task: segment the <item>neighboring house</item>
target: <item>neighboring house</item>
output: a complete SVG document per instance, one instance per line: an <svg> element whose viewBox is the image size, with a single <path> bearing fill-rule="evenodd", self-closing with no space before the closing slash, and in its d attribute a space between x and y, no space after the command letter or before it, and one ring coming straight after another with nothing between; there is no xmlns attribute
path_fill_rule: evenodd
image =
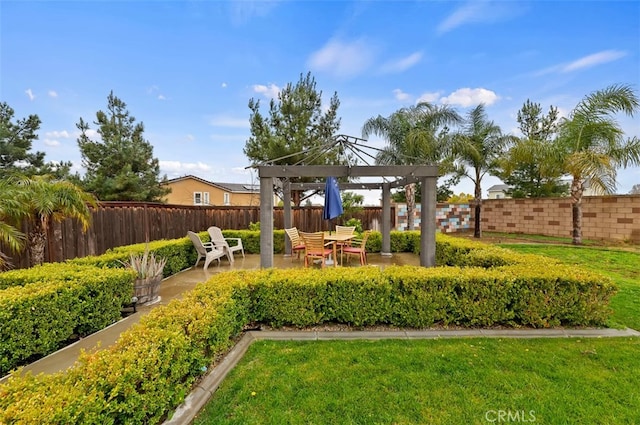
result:
<svg viewBox="0 0 640 425"><path fill-rule="evenodd" d="M223 206L259 206L260 202L260 189L259 185L211 182L192 175L186 176L168 180L166 186L171 189L171 193L166 196L164 200L167 204L184 205Z"/></svg>
<svg viewBox="0 0 640 425"><path fill-rule="evenodd" d="M491 186L488 190L488 199L502 199L511 198L511 196L506 194L506 192L509 188L509 186L505 184L498 184Z"/></svg>

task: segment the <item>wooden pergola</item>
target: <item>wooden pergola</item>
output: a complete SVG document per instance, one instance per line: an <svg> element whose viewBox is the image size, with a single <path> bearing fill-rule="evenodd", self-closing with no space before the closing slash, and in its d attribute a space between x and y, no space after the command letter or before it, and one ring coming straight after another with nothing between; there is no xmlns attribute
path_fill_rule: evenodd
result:
<svg viewBox="0 0 640 425"><path fill-rule="evenodd" d="M317 166L291 165L256 165L260 182L260 238L261 268L273 268L273 215L274 185L277 184L283 188L284 212L284 228L292 228L291 199L291 190L324 189L324 183L290 183L288 179L298 177L318 177L325 178L331 176L338 178L343 177L355 178L366 177L381 177L381 182L353 183L340 183L340 189L382 189L382 243L381 256L391 256L390 230L391 214L391 189L413 183L421 182L421 193L422 199L421 220L420 265L426 267L435 266L436 198L438 167L434 165L354 166ZM286 253L291 254L290 242L286 240Z"/></svg>

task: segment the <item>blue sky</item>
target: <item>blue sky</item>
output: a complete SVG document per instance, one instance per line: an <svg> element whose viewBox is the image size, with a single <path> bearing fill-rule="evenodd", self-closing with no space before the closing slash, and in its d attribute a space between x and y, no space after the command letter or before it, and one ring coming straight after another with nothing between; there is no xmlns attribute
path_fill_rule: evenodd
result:
<svg viewBox="0 0 640 425"><path fill-rule="evenodd" d="M451 104L462 113L484 101L489 115L506 132L517 134L516 113L528 98L546 108L554 104L566 115L584 95L615 83L629 84L640 91L640 1L265 1L1 1L0 6L0 101L8 102L19 119L35 113L43 120L34 149L46 152L46 160L71 160L79 169L81 161L75 124L82 118L93 123L96 111L105 109L110 90L126 103L132 116L144 123L146 139L152 144L162 170L169 178L192 174L211 181L248 183L257 177L245 169L249 163L242 150L249 135L249 98L260 99L264 108L284 85L297 82L301 73L311 72L326 100L336 91L340 101L341 133L359 137L364 120L379 114L384 116L420 100ZM619 172L618 193L628 193L633 184L640 183L640 167ZM640 137L640 119L620 118L627 135ZM470 182L462 182L456 190L472 193ZM485 197L487 188L499 181L487 177L483 186ZM378 193L366 194L367 203L377 202ZM370 138L371 146L383 146L381 139Z"/></svg>

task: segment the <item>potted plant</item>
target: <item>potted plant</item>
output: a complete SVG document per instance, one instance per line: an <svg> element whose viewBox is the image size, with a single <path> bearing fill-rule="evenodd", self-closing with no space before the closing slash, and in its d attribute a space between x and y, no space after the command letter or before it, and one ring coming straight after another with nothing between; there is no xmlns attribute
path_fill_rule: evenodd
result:
<svg viewBox="0 0 640 425"><path fill-rule="evenodd" d="M133 304L149 304L158 301L158 295L159 289L163 276L163 270L167 260L161 257L156 257L155 253L150 253L147 246L143 254L130 254L130 261L122 263L127 267L135 271L137 275L134 285Z"/></svg>

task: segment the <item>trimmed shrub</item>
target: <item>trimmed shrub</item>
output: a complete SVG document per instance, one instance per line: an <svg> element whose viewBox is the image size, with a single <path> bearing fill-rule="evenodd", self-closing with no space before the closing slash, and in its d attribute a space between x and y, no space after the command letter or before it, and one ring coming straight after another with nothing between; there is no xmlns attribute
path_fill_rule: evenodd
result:
<svg viewBox="0 0 640 425"><path fill-rule="evenodd" d="M0 373L4 374L14 367L32 359L50 354L72 339L84 336L101 329L120 319L122 306L130 300L134 273L128 270L114 270L85 266L62 264L49 264L28 269L12 271L0 274L0 280L5 283L12 281L21 283L0 291Z"/></svg>
<svg viewBox="0 0 640 425"><path fill-rule="evenodd" d="M66 373L36 377L29 376L12 378L0 387L0 423L150 423L159 423L169 417L173 409L182 402L194 384L215 358L229 348L244 326L254 322L304 327L327 322L347 323L358 326L382 324L405 327L422 328L435 325L488 326L497 325L547 327L562 325L603 325L609 313L608 302L617 289L609 278L532 255L522 255L471 241L458 240L439 234L436 252L441 262L450 266L433 268L411 267L388 267L383 271L370 267L330 269L305 269L238 271L220 273L168 305L154 309L135 326L124 333L112 347L82 356L79 364ZM416 234L405 232L407 236L394 236L398 246L416 249ZM32 284L23 282L24 288L11 288L6 291L28 289Z"/></svg>

